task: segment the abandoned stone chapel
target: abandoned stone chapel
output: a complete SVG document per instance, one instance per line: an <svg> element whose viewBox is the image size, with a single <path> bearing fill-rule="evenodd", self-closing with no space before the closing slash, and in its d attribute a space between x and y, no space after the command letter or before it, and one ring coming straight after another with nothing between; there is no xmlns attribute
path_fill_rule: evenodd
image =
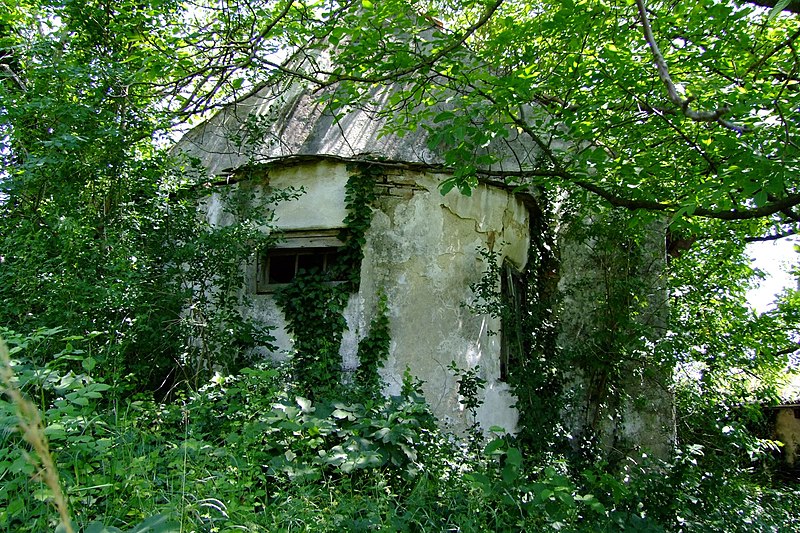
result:
<svg viewBox="0 0 800 533"><path fill-rule="evenodd" d="M363 236L357 288L349 294L342 314L346 323L339 349L342 380L358 369L358 343L368 334L372 319L383 307L388 320L391 341L388 356L380 371L384 395L398 394L406 370L421 380L426 399L442 425L460 432L476 422L485 430L502 428L512 433L518 430L522 408L511 377L522 382L549 365L571 366L567 358L547 364L548 349L586 353L597 347L590 334L599 328L597 307L608 274L597 254L604 245L585 228L607 223L596 215L581 219L581 224L570 224L557 200L548 202L533 189L504 180L535 164L536 148L525 136L493 142L485 148L499 155L468 196L454 189L442 194L441 184L453 176L435 147L431 147L423 127L402 136L385 131L386 118L373 110L354 107L333 114L315 93L296 82L272 85L223 110L187 133L178 146L218 183L200 210L212 226L231 224L233 216L222 207L224 197L238 188L249 187L257 193L293 188L303 192L296 198L275 204L272 219L282 238L246 265L246 316L274 327L275 347L260 349L264 357L282 361L292 356L294 341L274 294L307 268L325 270L336 261L341 249L340 233L348 216L347 187L351 175L361 173L373 180L369 223ZM666 454L674 442L674 419L668 369L631 362L618 373L614 391L624 391L612 400L608 392L613 386L590 365L553 368L565 376L564 428L576 440L592 427L604 446ZM660 282L665 264L664 229L655 228L639 255L636 277L646 309L635 319L642 323L662 322L666 295ZM484 382L474 420L460 395L456 369L473 369ZM548 332L552 340L534 356L545 362L525 366L525 357L532 357L519 331L522 322L537 331ZM549 313L530 311L546 301L526 302L536 286L555 302ZM511 311L501 313L486 303L487 292L499 294ZM374 88L371 101L381 103L392 90L388 88Z"/></svg>

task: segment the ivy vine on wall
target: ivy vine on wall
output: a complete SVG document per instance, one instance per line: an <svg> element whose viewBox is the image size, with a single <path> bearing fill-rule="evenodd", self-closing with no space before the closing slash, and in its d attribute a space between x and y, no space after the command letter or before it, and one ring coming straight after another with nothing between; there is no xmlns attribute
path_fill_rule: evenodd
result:
<svg viewBox="0 0 800 533"><path fill-rule="evenodd" d="M375 179L384 172L378 165L361 164L347 169L352 171L345 188L345 203L347 211L339 237L343 244L338 251L336 264L325 272L311 271L298 273L294 280L276 294L278 304L283 311L287 324L287 331L294 336L295 352L291 361L292 371L300 393L310 399L331 398L343 395L346 386L342 381L340 348L343 334L348 327L343 313L351 294L359 289L363 248L372 217L372 206L376 198L374 189ZM376 316L371 322L369 334L359 343L358 354L360 365L355 375L356 387L359 392L372 396L380 392L381 386L378 370L388 356L389 344L389 328L385 296L380 296Z"/></svg>
<svg viewBox="0 0 800 533"><path fill-rule="evenodd" d="M564 405L564 374L569 365L558 345L560 296L558 288L560 266L556 238L553 230L555 226L553 210L545 192L541 190L535 202L529 205L530 221L530 245L527 264L523 274L525 294L522 303L521 324L519 328L523 352L510 354L508 365L509 369L509 382L518 400L519 423L522 428L520 437L537 449L544 450L563 445L565 435L559 429L561 425L561 411Z"/></svg>
<svg viewBox="0 0 800 533"><path fill-rule="evenodd" d="M657 337L656 327L664 317L660 289L658 243L652 240L654 227L630 228L624 214L608 213L589 220L586 216L562 216L558 247L553 229L556 225L545 195L541 194L529 204L531 240L527 264L521 273L500 262L501 254L488 250L480 252L487 264L483 279L471 287L478 301L471 309L501 319L507 381L517 399L520 431L518 437L534 450L572 450L587 459L603 456L610 461L623 456L616 451L631 449L618 430L625 402L630 403L631 384L639 381L639 372L652 381L670 375L647 349L647 344ZM515 289L523 296L508 290L513 276L520 281ZM561 255L570 245L566 256L572 264L561 265ZM564 430L565 418L569 418L570 436ZM609 425L609 416L616 421Z"/></svg>

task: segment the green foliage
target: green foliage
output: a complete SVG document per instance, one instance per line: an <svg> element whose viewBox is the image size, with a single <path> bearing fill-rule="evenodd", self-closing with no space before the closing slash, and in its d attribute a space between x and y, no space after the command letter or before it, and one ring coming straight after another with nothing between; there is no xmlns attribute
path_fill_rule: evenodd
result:
<svg viewBox="0 0 800 533"><path fill-rule="evenodd" d="M100 522L93 522L87 525L85 529L85 533L169 533L181 531L180 524L170 521L166 516L160 515L156 515L142 521L132 528L124 531L118 528L111 526L106 526ZM59 528L55 529L59 533Z"/></svg>
<svg viewBox="0 0 800 533"><path fill-rule="evenodd" d="M507 361L508 380L518 400L520 437L533 451L564 447L560 413L564 406L564 372L569 364L557 343L560 294L557 290L559 266L549 204L546 194L541 190L535 205L531 203L530 233L531 237L527 264L521 273L513 264L499 264L500 252L492 250L479 250L486 264L486 269L480 281L471 287L476 300L468 305L473 312L487 314L501 320Z"/></svg>
<svg viewBox="0 0 800 533"><path fill-rule="evenodd" d="M176 360L185 380L196 386L203 382L218 368L230 372L248 364L255 346L270 346L274 339L269 332L269 328L245 316L241 311L248 305L249 295L241 289L245 286L245 264L253 259L258 250L267 248L281 237L272 224L273 205L298 198L300 192L290 189L259 195L249 186L241 185L226 192L202 199L210 210L209 203L219 200L221 207L219 215L222 219L229 218L232 222L225 223L197 220L196 210L199 199L192 194L192 201L186 205L186 222L179 240L174 246L169 270L170 290L184 296L180 319L174 325L180 335L182 351Z"/></svg>
<svg viewBox="0 0 800 533"><path fill-rule="evenodd" d="M333 81L342 80L336 92L341 105L372 105L375 95L367 89L387 80L395 82L382 111L394 133L426 129L428 149L437 154L454 175L442 187L471 191L482 171L507 157L505 141L522 139L529 146L516 149L521 184L584 190L618 207L666 212L677 217L702 215L733 221L767 216L778 232L796 229L796 220L780 208L798 204L795 170L798 152L791 139L796 135L797 96L791 88L797 83L797 60L794 55L796 11L766 10L752 3L727 4L713 0L681 5L661 1L613 4L545 1L521 2L443 2L430 7L423 18L401 3L390 3L379 10L397 24L375 29L367 25L375 11L354 6L330 31L364 36L357 41L341 41L333 49ZM331 83L330 74L309 65L301 74Z"/></svg>
<svg viewBox="0 0 800 533"><path fill-rule="evenodd" d="M745 243L733 240L705 239L671 262L671 285L675 287L671 304L671 325L669 333L660 344L660 348L676 359L676 398L678 439L685 444L681 457L689 459L711 476L751 483L753 478L769 487L782 470L777 444L774 440L773 415L765 406L779 401L787 379L787 371L795 365L790 356L796 347L795 328L786 321L791 316L778 310L757 314L744 302L744 295L757 273L737 252ZM743 498L746 491L735 481L728 486L731 491L725 498ZM753 495L755 508L762 506L771 507L766 491ZM709 230L729 233L727 229L712 226ZM718 511L714 511L718 520L725 522ZM711 514L711 509L697 512Z"/></svg>
<svg viewBox="0 0 800 533"><path fill-rule="evenodd" d="M455 361L451 361L447 368L454 374L458 386L459 402L461 406L469 412L472 422L467 429L467 433L470 438L472 447L477 446L483 441L482 429L477 419L477 411L484 401L482 394L485 387L486 381L480 377L480 367L477 366L465 369L460 369Z"/></svg>
<svg viewBox="0 0 800 533"><path fill-rule="evenodd" d="M363 403L313 401L292 395L284 369L262 364L233 375L218 374L191 395L169 404L137 399L104 407L103 399L112 391L86 374L66 372L55 364L34 368L25 357L27 347L47 339L54 349L67 344L54 332L43 331L29 338L11 334L16 383L45 409L49 436L77 528L84 531L199 530L327 530L385 528L402 531L457 529L464 531L568 530L573 531L766 531L796 527L800 495L790 488L760 486L745 472L707 470L700 462L702 453L696 448L679 455L672 463L632 464L617 474L601 463L576 471L562 458L532 454L508 436L496 436L479 448L440 431L412 377L405 378L400 396ZM30 478L32 469L25 460L8 403L2 400L4 437L0 444L4 482L0 495L0 527L20 532L50 530L56 526L40 481ZM79 368L88 357L73 350L64 351Z"/></svg>
<svg viewBox="0 0 800 533"><path fill-rule="evenodd" d="M296 277L289 285L278 292L277 300L286 318L288 332L292 334L294 339L294 351L292 358L293 375L298 384L300 394L313 398L335 395L341 385L341 360L339 353L342 335L347 326L343 313L349 294L345 286L332 283L326 273L304 273Z"/></svg>
<svg viewBox="0 0 800 533"><path fill-rule="evenodd" d="M352 292L358 288L360 281L360 269L367 232L370 226L372 218L372 207L376 198L375 187L376 178L382 176L384 171L379 165L361 164L350 169L353 171L345 187L345 207L347 211L339 237L343 244L340 254L338 268L348 275L348 280Z"/></svg>
<svg viewBox="0 0 800 533"><path fill-rule="evenodd" d="M97 369L110 382L127 383L131 390L159 388L166 395L175 384L203 382L214 364L234 369L246 362L249 346L268 343L269 333L240 315L240 267L265 241L266 211L254 211L231 227L213 227L197 218L197 204L205 194L206 176L191 162L168 152L163 136L176 117L165 112L165 94L155 87L169 85L170 73L187 67L191 60L160 57L158 51L181 48L175 31L186 18L176 2L150 2L116 2L113 7L96 2L56 5L25 2L0 15L0 62L4 73L0 81L0 154L3 170L0 181L0 298L9 303L0 309L0 324L28 334L57 325L67 332L84 338L82 348L91 353ZM49 351L29 355L41 365Z"/></svg>
<svg viewBox="0 0 800 533"><path fill-rule="evenodd" d="M242 265L260 247L275 239L263 234L266 210L254 211L234 225L216 228L197 218L197 206L201 192L180 184L171 186L166 172L161 185L140 193L139 199L123 206L115 219L98 226L93 214L66 206L81 199L59 194L48 208L39 209L40 222L30 224L23 207L4 204L9 216L3 219L3 295L17 303L0 312L0 321L20 331L32 331L57 323L65 330L82 336L100 371L111 381L127 380L131 387L168 388L179 382L194 383L208 374L214 364L234 369L245 362L248 347L270 343L269 332L241 316ZM265 200L266 205L292 195L287 192ZM63 220L62 209L72 209L72 219ZM57 229L40 220L53 221ZM193 344L186 343L187 337L198 341ZM139 356L148 353L146 362Z"/></svg>
<svg viewBox="0 0 800 533"><path fill-rule="evenodd" d="M537 202L537 209L531 209L530 229L531 241L524 278L526 291L524 299L526 303L519 328L523 335L522 344L528 351L528 357L518 357L509 362L510 371L509 380L517 397L521 416L520 425L524 429L521 436L535 449L551 449L563 440L559 427L559 413L562 403L564 372L569 367L557 345L558 317L561 296L558 291L559 269L558 251L554 234L554 215L551 199L542 193Z"/></svg>
<svg viewBox="0 0 800 533"><path fill-rule="evenodd" d="M375 397L381 394L383 384L379 372L389 355L391 340L391 334L388 314L387 297L381 293L378 298L377 309L369 327L369 333L359 342L357 354L359 364L355 374L355 383L362 393L369 397Z"/></svg>
<svg viewBox="0 0 800 533"><path fill-rule="evenodd" d="M623 449L629 444L622 441L615 430L611 436L603 428L606 420L619 419L636 404L636 386L649 388L648 399L666 410L670 408L668 395L659 396L655 391L668 390L671 384L673 361L656 348L669 317L666 302L665 258L662 253L664 225L656 218L648 220L622 212L596 213L590 220L579 214L568 222L564 237L569 246L580 247L578 252L562 249L562 261L569 262L562 283L564 304L560 317L562 335L574 337L562 354L574 372L573 397L568 400L569 409L578 410L584 403L587 407L582 428L573 430L575 440L585 446L584 453L596 453L595 446Z"/></svg>

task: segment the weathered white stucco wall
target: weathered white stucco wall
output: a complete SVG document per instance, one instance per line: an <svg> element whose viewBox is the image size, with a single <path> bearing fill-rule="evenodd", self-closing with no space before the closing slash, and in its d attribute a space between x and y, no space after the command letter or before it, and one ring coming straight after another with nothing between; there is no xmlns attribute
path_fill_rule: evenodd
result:
<svg viewBox="0 0 800 533"><path fill-rule="evenodd" d="M618 227L620 222L611 217L580 220L562 228L559 236L561 265L559 287L562 303L558 341L560 349L573 357L573 363L567 374L567 399L564 416L574 447L584 446L586 439L593 439L606 453L635 458L645 453L664 459L670 456L676 440L674 395L671 386L672 367L652 356L653 341L665 332L667 319L666 264L663 227L655 224L627 243L623 242L627 229ZM609 236L599 239L581 228L606 227ZM610 346L603 343L610 335L615 342Z"/></svg>
<svg viewBox="0 0 800 533"><path fill-rule="evenodd" d="M775 424L776 437L784 444L783 452L785 461L789 465L794 467L797 463L798 451L800 451L800 418L795 417L795 412L800 406L796 407L790 407L777 409Z"/></svg>
<svg viewBox="0 0 800 533"><path fill-rule="evenodd" d="M426 172L389 170L382 182L376 184L380 194L366 241L359 293L351 297L345 313L349 329L344 335L341 352L345 370L355 369L357 341L365 335L381 291L387 295L392 338L390 356L383 371L387 393L398 393L406 367L415 376L425 381L423 388L435 414L450 428L460 432L472 423L459 402L456 379L446 367L454 360L461 368L480 367L480 376L486 380L485 401L477 417L483 427L500 426L514 432L518 418L507 384L500 380L500 336L489 334L500 330L498 321L487 316L478 316L462 305L471 299L470 285L479 282L487 266L479 251L490 247L521 268L527 262L529 215L521 201L504 189L481 184L469 198L454 191L442 197L437 187L443 176ZM345 217L344 190L349 174L344 163L320 161L270 169L264 180L270 188L303 187L305 194L296 200L279 204L275 209L275 224L284 230L319 230L340 228ZM283 360L292 351L292 339L284 332L285 321L271 294L255 294L255 266L250 265L247 277L252 306L245 311L249 316L276 327L274 331L280 351L263 355ZM211 223L229 223L218 207L219 199L211 197L205 209Z"/></svg>
<svg viewBox="0 0 800 533"><path fill-rule="evenodd" d="M431 406L444 423L459 431L471 423L459 402L456 379L446 367L454 360L462 368L480 366L480 376L486 380L484 403L478 412L478 421L485 430L494 425L513 431L516 427L517 416L507 384L500 380L500 337L489 333L500 331L498 320L474 314L462 305L472 297L468 287L480 280L487 266L479 251L490 247L519 266L526 264L529 239L527 210L520 201L503 189L481 184L469 198L453 191L443 197L436 188L442 176L419 173L407 173L403 176L396 173L387 177L389 194L382 197L368 236L366 254L362 271L362 293L379 287L387 293L392 325L392 352L386 367L385 378L391 392L398 391L405 368L409 366L414 375L425 380L424 390Z"/></svg>

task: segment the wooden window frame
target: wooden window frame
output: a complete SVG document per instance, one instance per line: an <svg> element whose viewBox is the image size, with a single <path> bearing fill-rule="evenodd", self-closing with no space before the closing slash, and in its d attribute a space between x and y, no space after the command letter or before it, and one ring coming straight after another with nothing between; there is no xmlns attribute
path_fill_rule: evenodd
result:
<svg viewBox="0 0 800 533"><path fill-rule="evenodd" d="M291 283L301 269L301 257L321 257L319 261L323 273L333 266L337 254L342 246L342 242L338 239L339 229L330 230L291 232L285 233L283 240L265 251L258 254L256 261L255 288L256 294L269 294ZM278 257L287 258L293 258L293 266L289 267L293 271L290 278L287 278L285 272L281 275L286 281L276 283L271 273L273 260ZM283 269L288 265L284 264Z"/></svg>

